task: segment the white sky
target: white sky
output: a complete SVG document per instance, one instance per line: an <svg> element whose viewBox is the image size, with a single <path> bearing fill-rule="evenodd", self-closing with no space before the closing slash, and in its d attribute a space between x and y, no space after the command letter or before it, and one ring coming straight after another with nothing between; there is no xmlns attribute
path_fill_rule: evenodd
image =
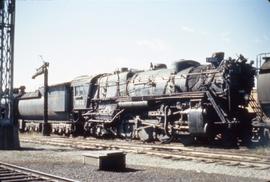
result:
<svg viewBox="0 0 270 182"><path fill-rule="evenodd" d="M215 51L224 51L226 56L234 57L240 53L253 60L259 52L270 52L270 22L270 3L266 0L206 0L202 1L190 0L17 0L16 13L15 52L15 86L25 85L28 91L35 89L43 84L42 77L33 81L31 78L35 71L42 63L41 56L50 63L49 72L49 83L52 84L69 81L78 75L93 74L113 71L117 68L124 67L147 69L151 63L165 63L169 65L174 61L180 59L192 59L202 62Z"/></svg>

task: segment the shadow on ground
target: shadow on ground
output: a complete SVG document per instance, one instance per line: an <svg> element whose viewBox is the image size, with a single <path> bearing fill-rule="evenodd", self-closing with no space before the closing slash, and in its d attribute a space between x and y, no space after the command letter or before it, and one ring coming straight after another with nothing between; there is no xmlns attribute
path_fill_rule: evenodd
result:
<svg viewBox="0 0 270 182"><path fill-rule="evenodd" d="M125 169L119 170L97 170L100 171L104 171L107 172L105 171L109 172L124 173L130 173L134 172L143 171L142 169L126 168Z"/></svg>

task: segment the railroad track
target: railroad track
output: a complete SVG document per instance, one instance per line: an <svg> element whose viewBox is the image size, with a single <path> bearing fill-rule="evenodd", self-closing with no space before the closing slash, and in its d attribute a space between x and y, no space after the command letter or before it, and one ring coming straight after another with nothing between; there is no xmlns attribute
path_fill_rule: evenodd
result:
<svg viewBox="0 0 270 182"><path fill-rule="evenodd" d="M236 166L246 168L253 168L257 170L266 170L270 169L270 157L261 155L253 154L241 153L241 151L230 152L225 150L207 149L201 149L189 148L181 146L169 145L145 144L141 144L134 142L129 143L110 140L91 139L75 138L68 138L55 136L51 137L33 136L27 136L25 135L20 137L21 141L25 142L43 144L60 146L88 150L112 150L117 149L121 150L125 152L141 154L145 154L175 160L190 160L201 161L207 163L215 163L223 165L232 166Z"/></svg>
<svg viewBox="0 0 270 182"><path fill-rule="evenodd" d="M0 162L0 181L3 182L31 182L29 181L36 182L78 182L76 181L71 179L60 177L53 175L37 171L29 169L14 165Z"/></svg>

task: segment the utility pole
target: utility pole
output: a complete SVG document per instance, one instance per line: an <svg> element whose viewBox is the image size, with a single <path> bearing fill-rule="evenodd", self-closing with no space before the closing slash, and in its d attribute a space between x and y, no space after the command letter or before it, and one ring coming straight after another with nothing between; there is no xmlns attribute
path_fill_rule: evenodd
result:
<svg viewBox="0 0 270 182"><path fill-rule="evenodd" d="M17 149L20 147L18 133L18 123L15 117L14 110L14 100L13 85L14 75L13 71L14 65L14 43L15 21L15 0L0 0L0 107L1 111L0 120L0 149Z"/></svg>
<svg viewBox="0 0 270 182"><path fill-rule="evenodd" d="M48 62L44 62L42 66L37 69L36 68L36 72L32 77L32 79L34 79L38 76L44 74L44 95L43 93L44 101L44 113L43 118L44 120L42 128L42 132L43 136L49 136L50 134L50 127L48 123L48 70L49 64Z"/></svg>

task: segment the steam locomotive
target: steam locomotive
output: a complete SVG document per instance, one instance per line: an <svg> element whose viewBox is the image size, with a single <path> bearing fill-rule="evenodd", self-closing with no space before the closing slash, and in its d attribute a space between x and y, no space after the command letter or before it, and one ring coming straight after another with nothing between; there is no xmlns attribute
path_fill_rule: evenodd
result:
<svg viewBox="0 0 270 182"><path fill-rule="evenodd" d="M253 119L256 118L256 114L248 112L247 107L249 103L251 91L254 86L254 80L257 70L241 55L236 59L224 59L224 53L219 52L206 59L208 64L202 65L198 62L191 60L181 60L174 63L173 67L169 68L164 64L151 65L149 70L139 70L122 68L112 73L107 73L90 76L80 76L69 82L48 86L48 116L51 133L66 135L90 135L98 137L118 137L130 139L139 139L146 142L155 141L168 142L178 138L183 144L188 145L195 141L206 140L210 142L220 141L227 145L234 145L238 142L247 143L251 141L258 132L254 132ZM24 93L23 88L17 97L17 115L21 131L41 131L43 126L44 88L42 87L36 91ZM265 109L269 112L270 100L267 100ZM264 101L264 92L260 96ZM267 74L269 78L269 63ZM258 123L264 123L261 119ZM261 128L257 124L256 128ZM267 88L261 91L265 92Z"/></svg>

